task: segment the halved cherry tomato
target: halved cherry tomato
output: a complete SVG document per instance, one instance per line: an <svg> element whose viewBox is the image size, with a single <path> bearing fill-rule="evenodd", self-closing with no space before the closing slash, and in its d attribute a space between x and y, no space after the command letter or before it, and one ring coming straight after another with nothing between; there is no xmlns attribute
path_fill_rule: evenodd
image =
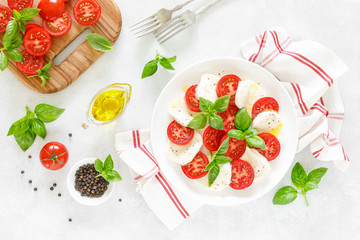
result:
<svg viewBox="0 0 360 240"><path fill-rule="evenodd" d="M41 149L40 154L40 160L43 166L46 168L50 170L57 170L61 168L67 163L69 156L68 151L64 145L58 142L49 142Z"/></svg>
<svg viewBox="0 0 360 240"><path fill-rule="evenodd" d="M46 31L42 28L32 28L26 33L23 40L23 44L25 48L26 51L30 54L36 56L40 56L44 55L50 50L51 46L51 38L48 32Z"/></svg>
<svg viewBox="0 0 360 240"><path fill-rule="evenodd" d="M258 152L266 158L267 158L268 161L272 161L273 160L279 155L281 148L280 142L278 140L273 134L267 133L262 133L257 136L261 137L264 140L266 148L263 150L259 148L255 148Z"/></svg>
<svg viewBox="0 0 360 240"><path fill-rule="evenodd" d="M231 162L232 168L232 173L230 187L236 190L238 190L243 189L248 187L253 183L254 179L254 171L252 167L248 162L241 160L235 160Z"/></svg>
<svg viewBox="0 0 360 240"><path fill-rule="evenodd" d="M189 128L181 125L174 120L174 121L170 123L167 129L167 134L170 141L176 144L181 145L185 145L189 143L193 138L194 134L194 129Z"/></svg>
<svg viewBox="0 0 360 240"><path fill-rule="evenodd" d="M274 111L278 112L279 110L279 105L277 101L274 98L270 97L265 97L257 100L254 104L252 110L252 118L254 118L260 113L266 111Z"/></svg>
<svg viewBox="0 0 360 240"><path fill-rule="evenodd" d="M58 18L61 17L65 10L65 5L63 0L41 0L37 8L41 9L41 11L39 13L40 17L45 20L53 20Z"/></svg>
<svg viewBox="0 0 360 240"><path fill-rule="evenodd" d="M5 32L8 23L11 19L11 17L13 17L12 11L7 7L3 5L0 5L0 33Z"/></svg>
<svg viewBox="0 0 360 240"><path fill-rule="evenodd" d="M8 4L9 7L14 10L21 11L26 8L31 8L33 4L33 0L7 0Z"/></svg>
<svg viewBox="0 0 360 240"><path fill-rule="evenodd" d="M99 19L101 15L101 8L98 2L94 0L78 0L74 6L73 10L73 14L77 22L82 25L92 25L96 23Z"/></svg>
<svg viewBox="0 0 360 240"><path fill-rule="evenodd" d="M66 34L70 29L72 24L72 20L70 15L69 13L65 11L62 16L54 20L46 21L48 20L43 20L43 27L50 35L55 36L62 36Z"/></svg>
<svg viewBox="0 0 360 240"><path fill-rule="evenodd" d="M227 95L231 95L229 104L235 104L235 97L238 86L239 81L241 81L241 80L238 76L234 75L224 75L219 81L217 85L216 91L218 96L219 97Z"/></svg>
<svg viewBox="0 0 360 240"><path fill-rule="evenodd" d="M228 150L224 156L226 156L234 160L240 159L245 152L246 150L246 141L244 140L240 140L233 138L229 138L229 146ZM227 134L221 139L221 143L228 137Z"/></svg>
<svg viewBox="0 0 360 240"><path fill-rule="evenodd" d="M197 179L205 176L208 172L209 171L205 171L206 166L209 164L209 161L206 155L200 151L197 154L192 161L185 165L181 166L182 170L187 177L191 179Z"/></svg>
<svg viewBox="0 0 360 240"><path fill-rule="evenodd" d="M25 33L29 31L28 30L32 29L33 28L38 28L36 27L42 28L38 25L33 23L29 23L31 24L26 24Z"/></svg>
<svg viewBox="0 0 360 240"><path fill-rule="evenodd" d="M199 99L197 99L196 94L196 89L197 85L193 85L186 91L185 95L185 99L187 107L192 111L197 112L201 112L200 108L199 107Z"/></svg>
<svg viewBox="0 0 360 240"><path fill-rule="evenodd" d="M32 75L37 73L37 70L41 69L44 65L44 60L43 56L35 56L31 55L24 50L21 53L23 57L24 61L22 62L17 62L16 64L18 69L23 73L28 75Z"/></svg>
<svg viewBox="0 0 360 240"><path fill-rule="evenodd" d="M203 134L203 142L205 147L210 151L214 151L218 150L219 147L221 142L222 137L226 134L226 132L222 130L218 130L213 128L210 126L206 128Z"/></svg>
<svg viewBox="0 0 360 240"><path fill-rule="evenodd" d="M217 113L217 115L221 116L222 120L223 118L224 131L228 132L229 131L232 129L235 129L235 117L239 109L236 105L229 105L227 110L221 113Z"/></svg>

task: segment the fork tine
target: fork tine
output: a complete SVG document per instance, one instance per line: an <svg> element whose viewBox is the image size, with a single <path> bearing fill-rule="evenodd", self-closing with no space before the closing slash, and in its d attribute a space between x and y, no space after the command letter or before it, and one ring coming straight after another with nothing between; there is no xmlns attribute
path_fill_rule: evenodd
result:
<svg viewBox="0 0 360 240"><path fill-rule="evenodd" d="M174 19L169 22L164 26L157 32L156 33L155 37L157 38L161 35L163 34L177 24L181 23L181 21L180 17L178 17Z"/></svg>
<svg viewBox="0 0 360 240"><path fill-rule="evenodd" d="M129 27L132 28L140 24L146 22L144 21L149 21L155 17L156 16L152 15L148 17L143 19Z"/></svg>
<svg viewBox="0 0 360 240"><path fill-rule="evenodd" d="M150 23L137 30L133 30L133 34L135 34L136 35L148 30L155 27L159 25L159 21L157 20L155 21Z"/></svg>
<svg viewBox="0 0 360 240"><path fill-rule="evenodd" d="M139 38L147 34L155 31L160 28L160 24L158 23L156 24L155 24L151 26L146 29L142 30L142 31L135 34L137 39L138 38ZM137 35L140 34L142 35ZM148 29L150 30L147 30Z"/></svg>
<svg viewBox="0 0 360 240"><path fill-rule="evenodd" d="M150 21L143 23L145 24L140 25L135 28L131 29L132 32L140 32L147 28L147 27L152 25L156 23L158 20L154 18L155 19L153 19Z"/></svg>
<svg viewBox="0 0 360 240"><path fill-rule="evenodd" d="M158 39L159 43L161 44L165 42L171 38L178 34L190 26L182 25L174 31L169 32L169 33L161 38Z"/></svg>

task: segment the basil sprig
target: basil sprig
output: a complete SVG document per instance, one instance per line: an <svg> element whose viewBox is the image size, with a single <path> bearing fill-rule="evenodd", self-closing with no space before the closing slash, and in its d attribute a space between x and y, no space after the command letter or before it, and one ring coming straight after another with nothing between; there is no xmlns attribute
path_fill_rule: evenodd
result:
<svg viewBox="0 0 360 240"><path fill-rule="evenodd" d="M87 39L90 46L96 50L104 52L110 51L113 48L109 40L103 36L99 34L95 33L91 33L87 35Z"/></svg>
<svg viewBox="0 0 360 240"><path fill-rule="evenodd" d="M213 156L212 154L212 161L206 166L205 171L209 171L208 177L208 181L209 187L211 186L218 176L220 171L220 166L218 165L228 163L232 161L232 159L226 156L222 156L228 151L229 145L229 138L226 138L221 145L218 150Z"/></svg>
<svg viewBox="0 0 360 240"><path fill-rule="evenodd" d="M39 14L40 10L41 9L33 8L26 8L19 12L18 11L14 9L13 12L13 17L16 22L17 22L21 32L24 34L26 29L24 21L29 21Z"/></svg>
<svg viewBox="0 0 360 240"><path fill-rule="evenodd" d="M10 128L7 135L8 136L14 135L14 137L21 149L25 152L33 143L35 141L36 135L44 139L47 134L46 128L44 122L47 123L51 122L57 119L65 110L65 109L58 108L47 104L40 104L35 107L35 112L30 111L30 110L26 105L26 116L13 123Z"/></svg>
<svg viewBox="0 0 360 240"><path fill-rule="evenodd" d="M48 79L50 79L50 76L48 72L46 72L50 69L52 65L52 61L50 61L50 62L41 68L42 69L37 70L37 74L29 76L27 77L29 78L36 77L40 77L42 81L42 85L41 85L42 87L45 86L47 78Z"/></svg>
<svg viewBox="0 0 360 240"><path fill-rule="evenodd" d="M104 164L100 159L96 159L94 164L95 170L99 173L96 177L96 178L101 176L102 177L107 181L110 182L114 182L121 181L122 179L120 175L117 171L113 170L114 164L111 155L109 154L104 162Z"/></svg>
<svg viewBox="0 0 360 240"><path fill-rule="evenodd" d="M171 70L175 70L171 63L175 62L176 60L176 56L170 57L172 58L167 58L159 54L157 50L155 59L148 62L145 66L142 73L142 79L153 75L157 72L158 68L158 64L160 63L160 65L166 69Z"/></svg>
<svg viewBox="0 0 360 240"><path fill-rule="evenodd" d="M245 140L248 146L252 147L256 147L261 149L263 150L266 148L264 140L260 137L256 135L259 131L258 130L254 128L250 128L252 121L252 120L245 107L242 107L237 113L235 117L235 125L236 129L233 129L228 132L228 136L239 140Z"/></svg>
<svg viewBox="0 0 360 240"><path fill-rule="evenodd" d="M304 169L298 161L292 170L291 177L292 183L298 188L296 189L291 186L286 186L278 190L275 194L273 200L273 204L280 205L284 205L288 204L292 202L296 199L298 194L303 195L307 206L309 205L306 195L307 192L318 188L318 185L322 178L325 174L328 169L323 167L319 168L313 170L307 175Z"/></svg>
<svg viewBox="0 0 360 240"><path fill-rule="evenodd" d="M226 111L227 107L228 108L230 96L226 95L219 98L213 103L210 101L201 97L200 97L199 101L199 105L200 109L203 113L201 113L192 119L192 120L188 125L189 128L196 129L201 129L205 127L208 119L209 121L210 126L214 128L214 129L223 130L223 120L220 116L216 114L216 111L220 113Z"/></svg>

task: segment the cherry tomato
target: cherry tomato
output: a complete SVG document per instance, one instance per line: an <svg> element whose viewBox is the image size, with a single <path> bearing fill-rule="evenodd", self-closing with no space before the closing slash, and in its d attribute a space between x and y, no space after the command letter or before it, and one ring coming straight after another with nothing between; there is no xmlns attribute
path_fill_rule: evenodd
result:
<svg viewBox="0 0 360 240"><path fill-rule="evenodd" d="M43 166L48 169L53 170L57 170L61 168L67 163L69 156L68 151L64 145L58 142L49 142L41 149L40 154L40 160Z"/></svg>
<svg viewBox="0 0 360 240"><path fill-rule="evenodd" d="M7 0L8 4L8 5L11 9L19 11L19 12L26 8L31 8L33 4L33 0Z"/></svg>
<svg viewBox="0 0 360 240"><path fill-rule="evenodd" d="M241 80L238 76L234 75L224 75L219 81L217 85L216 91L218 96L219 97L227 95L231 95L229 104L233 105L234 103L235 105L235 97L238 86L239 81L241 81Z"/></svg>
<svg viewBox="0 0 360 240"><path fill-rule="evenodd" d="M40 17L45 20L54 20L62 16L65 10L65 5L63 0L41 0L37 8L41 9L41 11L39 13Z"/></svg>
<svg viewBox="0 0 360 240"><path fill-rule="evenodd" d="M252 110L252 118L254 118L260 113L266 111L274 111L278 112L279 110L279 105L277 101L274 98L270 97L265 97L257 100L254 104Z"/></svg>
<svg viewBox="0 0 360 240"><path fill-rule="evenodd" d="M82 25L92 25L96 23L99 19L101 15L101 8L98 2L94 0L78 0L74 6L73 10L73 14L77 22Z"/></svg>
<svg viewBox="0 0 360 240"><path fill-rule="evenodd" d="M29 31L28 30L32 29L33 28L38 28L36 27L42 28L40 26L36 24L30 23L31 24L26 24L25 33Z"/></svg>
<svg viewBox="0 0 360 240"><path fill-rule="evenodd" d="M170 141L178 145L185 145L189 143L193 138L194 134L194 129L189 128L181 125L174 120L174 121L170 123L167 130L167 134Z"/></svg>
<svg viewBox="0 0 360 240"><path fill-rule="evenodd" d="M244 138L244 140L240 140L233 138L229 138L229 146L228 150L224 156L226 156L234 160L240 159L245 152L246 150L246 142ZM227 134L221 139L221 143L228 137Z"/></svg>
<svg viewBox="0 0 360 240"><path fill-rule="evenodd" d="M229 105L228 109L225 111L221 113L217 113L217 115L221 116L222 120L223 118L224 131L228 132L229 131L236 128L235 125L235 117L239 109L236 105Z"/></svg>
<svg viewBox="0 0 360 240"><path fill-rule="evenodd" d="M7 7L3 5L0 5L0 33L5 32L8 23L11 19L11 17L13 17L12 11Z"/></svg>
<svg viewBox="0 0 360 240"><path fill-rule="evenodd" d="M47 20L43 20L43 28L52 36L62 36L66 34L70 29L72 24L72 20L70 15L69 13L65 11L62 16L56 19L48 21Z"/></svg>
<svg viewBox="0 0 360 240"><path fill-rule="evenodd" d="M215 129L210 126L206 128L203 134L203 142L206 148L210 151L214 151L218 150L219 146L220 146L221 140L226 133L225 131Z"/></svg>
<svg viewBox="0 0 360 240"><path fill-rule="evenodd" d="M263 150L259 148L255 148L258 152L266 158L267 158L268 161L272 161L273 160L279 155L281 148L280 142L278 140L273 134L267 133L262 133L257 136L261 137L264 140L266 148Z"/></svg>
<svg viewBox="0 0 360 240"><path fill-rule="evenodd" d="M186 91L185 95L185 99L187 107L192 111L197 112L201 112L200 108L199 107L199 99L197 99L196 94L196 89L197 85L193 85Z"/></svg>
<svg viewBox="0 0 360 240"><path fill-rule="evenodd" d="M25 74L30 75L37 74L37 70L41 69L44 65L44 60L43 56L33 56L28 53L24 50L21 53L23 57L24 61L22 62L17 62L16 64L19 71Z"/></svg>
<svg viewBox="0 0 360 240"><path fill-rule="evenodd" d="M41 28L34 28L36 27L29 29L27 33L25 35L23 40L23 44L26 51L30 54L36 56L40 56L44 55L50 50L51 46L51 38L48 32Z"/></svg>
<svg viewBox="0 0 360 240"><path fill-rule="evenodd" d="M232 173L230 187L236 190L238 190L243 189L248 187L253 183L255 174L253 169L251 165L247 162L242 160L235 160L231 162L232 168Z"/></svg>
<svg viewBox="0 0 360 240"><path fill-rule="evenodd" d="M197 154L192 161L185 165L181 166L182 170L187 177L191 179L197 179L205 176L208 172L209 171L205 171L206 166L209 164L209 161L206 155L200 151Z"/></svg>

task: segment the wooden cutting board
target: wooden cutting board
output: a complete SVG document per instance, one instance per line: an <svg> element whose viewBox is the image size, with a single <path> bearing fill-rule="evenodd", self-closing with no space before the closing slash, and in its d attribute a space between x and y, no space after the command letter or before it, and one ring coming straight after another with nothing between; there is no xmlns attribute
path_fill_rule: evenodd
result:
<svg viewBox="0 0 360 240"><path fill-rule="evenodd" d="M104 53L95 50L89 45L87 41L84 41L73 53L58 66L53 65L51 69L48 72L51 77L47 82L45 86L41 87L42 82L40 78L27 78L27 76L18 71L15 63L11 59L10 61L8 69L26 86L32 90L42 93L52 93L57 92L65 88L71 84L97 60ZM54 58L85 30L89 27L93 32L105 36L113 45L121 33L122 19L120 11L116 3L112 0L97 0L101 7L102 11L101 17L97 23L91 26L84 26L77 23L73 16L73 7L77 0L71 0L66 3L66 10L72 17L72 26L69 32L63 36L59 37L52 37L52 46L49 52L44 57L46 63L54 60ZM42 19L38 16L28 23L35 23L42 26ZM40 0L34 0L33 8L37 7ZM0 0L0 4L7 6L7 0ZM22 46L18 49L23 50ZM3 33L0 37L2 40Z"/></svg>

